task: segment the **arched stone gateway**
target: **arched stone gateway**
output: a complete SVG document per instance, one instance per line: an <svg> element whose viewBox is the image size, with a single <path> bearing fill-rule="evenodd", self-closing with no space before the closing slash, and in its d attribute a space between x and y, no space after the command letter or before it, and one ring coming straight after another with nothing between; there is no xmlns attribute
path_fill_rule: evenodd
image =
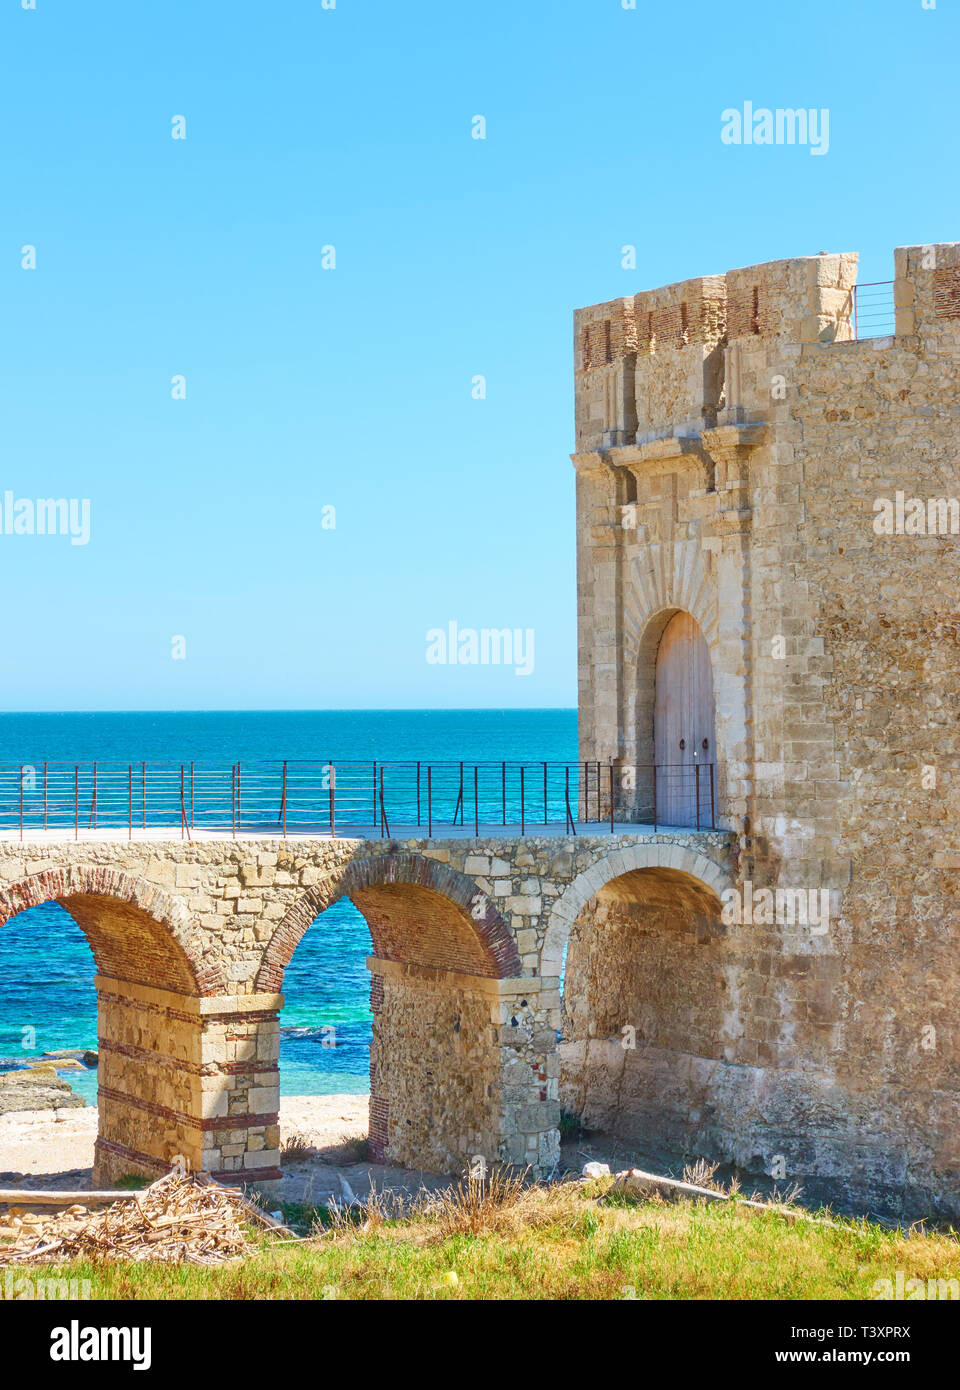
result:
<svg viewBox="0 0 960 1390"><path fill-rule="evenodd" d="M591 867L577 876L562 893L551 910L545 934L542 958L542 973L546 976L559 976L562 968L564 950L573 924L592 897L614 879L625 874L645 869L659 868L677 871L699 882L719 898L735 885L728 873L707 856L680 844L659 841L643 843L623 848L606 857L598 859Z"/></svg>
<svg viewBox="0 0 960 1390"><path fill-rule="evenodd" d="M472 878L426 856L406 853L361 858L333 868L289 909L266 947L256 989L280 991L283 973L297 945L315 918L338 899L348 897L367 920L376 954L367 961L371 972L371 1004L374 1020L371 1050L370 1148L375 1158L442 1171L457 1168L474 1153L493 1159L500 1157L504 1099L500 1083L500 1033L509 999L499 982L522 973L516 942L493 903Z"/></svg>
<svg viewBox="0 0 960 1390"><path fill-rule="evenodd" d="M282 976L299 941L319 912L347 896L367 918L376 952L369 960L374 1028L371 1062L371 1138L375 1154L424 1170L456 1171L475 1155L549 1173L559 1157L559 968L564 944L582 905L608 881L652 863L700 876L718 891L731 843L723 833L651 841L626 832L612 836L535 836L406 842L255 838L143 841L107 832L94 843L65 840L34 844L0 836L0 923L24 908L55 900L71 912L87 934L97 963L101 1125L95 1178L106 1184L132 1172L156 1176L178 1157L224 1180L268 1188L280 1178L279 1051Z"/></svg>
<svg viewBox="0 0 960 1390"><path fill-rule="evenodd" d="M637 1154L650 1156L663 1150L680 1151L697 1136L706 1085L723 1055L727 998L725 969L727 944L721 918L721 895L730 884L723 870L707 857L678 844L656 843L626 848L598 862L569 885L552 913L544 948L544 971L559 973L566 946L561 1018L559 1104L587 1127L627 1142Z"/></svg>
<svg viewBox="0 0 960 1390"><path fill-rule="evenodd" d="M479 889L475 879L427 856L406 853L362 858L333 869L305 893L286 914L268 943L257 979L257 989L279 989L285 969L299 941L317 916L339 899L348 896L368 920L377 954L384 959L436 965L442 958L450 969L492 978L505 978L521 974L517 943L488 896ZM410 910L420 911L415 931ZM431 910L439 920L429 920Z"/></svg>

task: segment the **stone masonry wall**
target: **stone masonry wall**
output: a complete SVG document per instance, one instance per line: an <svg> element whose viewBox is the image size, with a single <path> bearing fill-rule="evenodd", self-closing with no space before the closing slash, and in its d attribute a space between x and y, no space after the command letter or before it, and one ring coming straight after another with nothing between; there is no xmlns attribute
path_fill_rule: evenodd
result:
<svg viewBox="0 0 960 1390"><path fill-rule="evenodd" d="M822 935L786 922L742 924L728 938L742 1037L730 1057L759 1075L743 1075L742 1100L727 1096L711 1124L718 1147L768 1167L771 1155L810 1191L822 1179L891 1209L957 1212L960 1197L960 1037L951 1008L960 982L960 840L957 530L949 512L960 496L960 244L899 248L894 261L895 334L878 340L853 338L854 255L823 255L745 268L724 276L723 382L714 426L698 387L679 393L672 357L663 361L663 390L674 406L645 417L639 393L633 435L597 412L596 366L577 360L581 758L639 759L652 745L652 696L658 626L669 611L691 611L708 638L716 692L719 823L738 836L737 884L830 893L830 921ZM903 525L904 502L942 500L940 527ZM877 533L878 504L900 493L899 533ZM683 302L693 281L657 292L664 301ZM623 505L636 494L637 528L622 527ZM585 313L602 323L607 305Z"/></svg>
<svg viewBox="0 0 960 1390"><path fill-rule="evenodd" d="M139 843L105 837L34 845L5 841L0 848L0 925L17 911L44 901L83 902L82 923L97 961L103 1063L97 1172L104 1180L166 1168L179 1156L226 1179L267 1185L278 1177L279 1025L283 971L304 932L323 909L345 894L366 914L374 943L371 1137L375 1150L418 1167L457 1167L467 1155L549 1171L557 1160L559 984L563 942L583 897L633 866L638 854L688 863L692 873L725 881L731 851L727 834L639 836L620 834L582 837L479 841L213 840ZM152 949L141 956L123 944L133 922L137 941L149 925Z"/></svg>

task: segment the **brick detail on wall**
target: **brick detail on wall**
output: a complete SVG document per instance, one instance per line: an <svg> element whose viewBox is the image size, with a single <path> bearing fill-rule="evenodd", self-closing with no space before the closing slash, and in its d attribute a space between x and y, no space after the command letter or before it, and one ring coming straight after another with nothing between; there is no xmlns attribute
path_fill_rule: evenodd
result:
<svg viewBox="0 0 960 1390"><path fill-rule="evenodd" d="M389 1100L375 1095L372 1091L370 1101L369 1148L371 1158L378 1163L385 1160L389 1139ZM372 1064L371 1066L371 1087L375 1084Z"/></svg>
<svg viewBox="0 0 960 1390"><path fill-rule="evenodd" d="M947 319L960 319L960 267L942 267L935 270L934 277L934 297L935 311L938 318Z"/></svg>
<svg viewBox="0 0 960 1390"><path fill-rule="evenodd" d="M223 971L217 963L203 962L186 907L164 890L120 870L102 865L81 865L51 869L30 876L0 894L0 926L21 910L57 900L81 926L90 944L100 974L191 995L215 994L226 989Z"/></svg>
<svg viewBox="0 0 960 1390"><path fill-rule="evenodd" d="M339 898L349 897L367 919L376 954L386 960L407 961L489 978L507 978L520 973L521 965L516 942L490 898L478 888L474 879L430 858L409 852L352 860L345 868L337 866L302 896L282 920L267 947L255 987L261 991L280 990L285 969L301 939L317 916Z"/></svg>

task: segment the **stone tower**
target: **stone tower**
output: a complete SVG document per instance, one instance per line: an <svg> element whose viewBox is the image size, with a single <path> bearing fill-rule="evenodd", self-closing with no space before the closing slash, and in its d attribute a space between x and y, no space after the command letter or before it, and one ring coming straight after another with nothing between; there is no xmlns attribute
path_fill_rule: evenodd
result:
<svg viewBox="0 0 960 1390"><path fill-rule="evenodd" d="M687 1147L792 1179L903 1211L960 1209L960 902L960 243L898 248L890 294L896 330L883 339L856 337L856 254L828 254L773 262L688 281L579 310L575 322L580 757L634 773L637 817L650 817L650 764L693 759L681 713L668 729L668 713L701 698L685 688L683 651L702 641L715 709L714 747L695 729L696 754L708 765L716 825L736 838L739 901L710 907L678 878L609 897L571 938L566 990L564 1103L590 1121ZM636 1056L587 1045L638 1027ZM670 679L661 679L665 637L681 617L689 643L672 642ZM813 905L825 892L828 912L814 922Z"/></svg>

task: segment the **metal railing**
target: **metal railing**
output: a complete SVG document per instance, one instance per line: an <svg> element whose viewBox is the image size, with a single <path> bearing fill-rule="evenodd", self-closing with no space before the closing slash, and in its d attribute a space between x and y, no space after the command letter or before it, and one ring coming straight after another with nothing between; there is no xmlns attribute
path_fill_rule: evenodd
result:
<svg viewBox="0 0 960 1390"><path fill-rule="evenodd" d="M894 281L868 282L855 285L851 292L851 315L854 340L896 335L896 317L894 297Z"/></svg>
<svg viewBox="0 0 960 1390"><path fill-rule="evenodd" d="M400 831L433 837L471 825L476 835L509 826L534 834L538 825L559 826L576 835L578 824L643 824L713 829L716 822L714 765L627 765L620 763L361 761L296 761L218 762L198 760L184 763L167 761L0 762L0 834L69 830L77 840L82 832L126 830L131 840L137 831L169 830L189 839L194 831L221 834L356 836L358 831L387 837Z"/></svg>

